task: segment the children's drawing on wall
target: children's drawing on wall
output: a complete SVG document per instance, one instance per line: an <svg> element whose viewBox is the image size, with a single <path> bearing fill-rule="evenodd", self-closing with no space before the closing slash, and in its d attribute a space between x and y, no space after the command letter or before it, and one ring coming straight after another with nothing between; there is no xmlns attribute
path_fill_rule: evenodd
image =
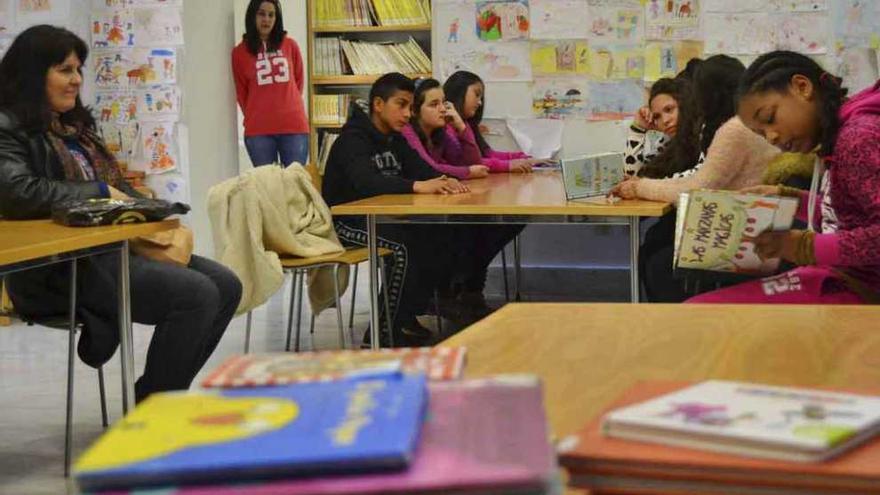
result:
<svg viewBox="0 0 880 495"><path fill-rule="evenodd" d="M650 39L697 39L699 32L699 0L651 0L645 5L646 15L646 37Z"/></svg>
<svg viewBox="0 0 880 495"><path fill-rule="evenodd" d="M20 31L37 24L64 24L68 22L70 7L70 0L13 0L12 2L15 12L15 24L14 28ZM9 4L11 0L3 0L2 4ZM8 26L9 29L13 29L13 26ZM9 12L10 16L14 12Z"/></svg>
<svg viewBox="0 0 880 495"><path fill-rule="evenodd" d="M809 54L818 54L827 52L828 26L828 17L821 13L795 13L791 14L779 14L772 20L775 49L788 50Z"/></svg>
<svg viewBox="0 0 880 495"><path fill-rule="evenodd" d="M650 42L645 45L645 54L644 65L645 69L644 80L649 81L654 81L662 77L672 77L685 68L687 62L694 58L702 57L703 51L703 43L699 41L677 41L673 42Z"/></svg>
<svg viewBox="0 0 880 495"><path fill-rule="evenodd" d="M163 199L170 202L176 202L189 203L189 196L187 183L185 179L176 173L168 173L170 174L152 175L147 177L145 181L146 185L154 191L159 199Z"/></svg>
<svg viewBox="0 0 880 495"><path fill-rule="evenodd" d="M877 55L874 49L868 48L841 48L834 53L832 72L842 78L844 87L848 88L850 95L872 86L878 79Z"/></svg>
<svg viewBox="0 0 880 495"><path fill-rule="evenodd" d="M48 12L52 10L52 4L51 0L19 0L19 12L25 13L38 12Z"/></svg>
<svg viewBox="0 0 880 495"><path fill-rule="evenodd" d="M183 45L183 34L182 13L180 9L172 8L139 8L134 11L134 39L139 40L148 40L151 45Z"/></svg>
<svg viewBox="0 0 880 495"><path fill-rule="evenodd" d="M768 0L739 0L735 1L727 0L703 0L702 5L704 13L712 12L721 13L763 12L768 9ZM659 1L650 0L652 5L657 4L659 9Z"/></svg>
<svg viewBox="0 0 880 495"><path fill-rule="evenodd" d="M102 138L108 150L114 155L116 159L122 166L127 167L131 164L131 159L137 140L139 128L138 124L134 122L123 124L119 124L111 121L107 122L99 120L97 124L98 133Z"/></svg>
<svg viewBox="0 0 880 495"><path fill-rule="evenodd" d="M587 19L590 29L589 35L592 39L633 43L641 43L644 37L642 17L644 10L638 0L613 1L609 0L589 0Z"/></svg>
<svg viewBox="0 0 880 495"><path fill-rule="evenodd" d="M529 5L531 17L530 39L576 39L587 38L589 31L589 24L585 22L584 15L588 8L587 0L531 0Z"/></svg>
<svg viewBox="0 0 880 495"><path fill-rule="evenodd" d="M533 116L541 118L559 119L585 117L587 113L587 89L585 81L581 79L555 79L536 79L532 85L532 100Z"/></svg>
<svg viewBox="0 0 880 495"><path fill-rule="evenodd" d="M146 174L157 174L167 172L177 168L176 142L174 138L174 122L154 122L145 124L141 128L143 156Z"/></svg>
<svg viewBox="0 0 880 495"><path fill-rule="evenodd" d="M878 17L880 13L880 3L875 0L838 0L831 3L830 16L834 37L837 43L844 46L877 46L880 42L880 33L876 28Z"/></svg>
<svg viewBox="0 0 880 495"><path fill-rule="evenodd" d="M457 17L449 23L448 32L447 43L458 43L459 39L460 23L461 23L460 18Z"/></svg>
<svg viewBox="0 0 880 495"><path fill-rule="evenodd" d="M140 118L143 120L175 120L179 116L180 108L180 92L178 87L167 85L157 85L137 92L137 104Z"/></svg>
<svg viewBox="0 0 880 495"><path fill-rule="evenodd" d="M94 111L97 122L106 123L125 124L136 121L139 117L138 110L137 98L132 92L106 91L96 92Z"/></svg>
<svg viewBox="0 0 880 495"><path fill-rule="evenodd" d="M530 17L528 0L491 0L489 1L477 1L476 6L476 31L480 40L487 41L507 41L524 40L529 38Z"/></svg>
<svg viewBox="0 0 880 495"><path fill-rule="evenodd" d="M135 34L133 17L131 11L121 10L94 12L92 19L92 43L95 48L106 48L131 47L135 45Z"/></svg>
<svg viewBox="0 0 880 495"><path fill-rule="evenodd" d="M532 71L534 75L574 74L574 73L587 74L589 70L589 49L586 40L560 40L556 41L531 42L531 55Z"/></svg>
<svg viewBox="0 0 880 495"><path fill-rule="evenodd" d="M809 12L824 11L828 9L827 0L770 0L768 3L771 9L779 11L804 12ZM834 0L836 3L838 0Z"/></svg>
<svg viewBox="0 0 880 495"><path fill-rule="evenodd" d="M619 120L632 117L643 104L645 97L645 90L641 81L627 80L620 81L598 82L588 82L589 104L589 120Z"/></svg>
<svg viewBox="0 0 880 495"><path fill-rule="evenodd" d="M441 77L445 79L458 70L465 70L473 72L481 76L484 81L530 81L532 77L528 42L485 44L475 49L456 51L448 51L441 61Z"/></svg>
<svg viewBox="0 0 880 495"><path fill-rule="evenodd" d="M592 78L598 80L624 79L631 78L643 79L644 73L644 51L639 46L621 45L590 45L589 73Z"/></svg>
<svg viewBox="0 0 880 495"><path fill-rule="evenodd" d="M772 37L772 32L770 15L766 13L734 13L718 14L706 14L704 21L705 45L706 53L747 54L759 54L773 50L774 44Z"/></svg>
<svg viewBox="0 0 880 495"><path fill-rule="evenodd" d="M154 84L174 84L176 80L176 51L172 49L144 49L105 51L98 51L94 56L92 65L96 86L100 88L114 88L141 87Z"/></svg>

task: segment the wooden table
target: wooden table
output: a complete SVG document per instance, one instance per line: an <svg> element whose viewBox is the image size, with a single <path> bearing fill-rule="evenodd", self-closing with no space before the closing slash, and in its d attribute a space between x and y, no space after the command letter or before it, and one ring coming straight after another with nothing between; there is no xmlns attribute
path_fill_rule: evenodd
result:
<svg viewBox="0 0 880 495"><path fill-rule="evenodd" d="M628 225L630 232L630 252L631 300L638 303L638 275L639 219L643 217L659 217L671 210L671 204L640 200L627 200L609 205L604 198L573 201L566 200L561 173L551 170L524 175L514 174L493 174L484 179L470 180L466 182L472 191L458 195L437 195L419 194L383 195L331 207L332 215L366 215L368 246L370 250L371 334L373 347L378 346L378 307L376 240L376 222L389 223L420 221L475 223L597 223L608 225Z"/></svg>
<svg viewBox="0 0 880 495"><path fill-rule="evenodd" d="M118 297L119 311L120 351L122 367L123 409L127 413L128 405L134 405L134 382L132 332L130 305L128 241L134 238L174 228L180 224L177 219L158 222L92 227L65 227L48 220L0 221L0 275L11 273L62 262L71 262L71 287L76 287L76 259L111 252L120 252L119 293ZM76 292L71 290L70 314L73 322L76 303Z"/></svg>
<svg viewBox="0 0 880 495"><path fill-rule="evenodd" d="M712 378L797 386L874 387L880 382L880 308L869 306L698 305L620 304L529 304L510 304L444 342L442 346L467 346L468 353L465 377L471 378L501 373L534 373L543 379L546 412L556 439L578 431L634 383L645 380L702 380Z"/></svg>

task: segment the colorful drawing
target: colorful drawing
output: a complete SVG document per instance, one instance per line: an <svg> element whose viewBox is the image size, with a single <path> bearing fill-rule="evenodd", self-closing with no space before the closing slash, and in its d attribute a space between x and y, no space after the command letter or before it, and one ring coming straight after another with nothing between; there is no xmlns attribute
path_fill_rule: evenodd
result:
<svg viewBox="0 0 880 495"><path fill-rule="evenodd" d="M132 156L136 146L139 131L139 127L136 122L132 122L121 125L111 121L107 122L103 122L99 120L97 126L98 131L108 149L122 166L128 168L130 167Z"/></svg>
<svg viewBox="0 0 880 495"><path fill-rule="evenodd" d="M167 173L169 174L152 175L148 176L145 180L146 185L151 188L159 199L163 199L170 202L175 202L190 203L188 187L186 180L177 173Z"/></svg>
<svg viewBox="0 0 880 495"><path fill-rule="evenodd" d="M176 51L172 49L135 49L128 51L100 51L94 54L92 65L96 86L100 88L112 89L132 87L140 87L156 84L176 84Z"/></svg>
<svg viewBox="0 0 880 495"><path fill-rule="evenodd" d="M587 116L588 91L584 79L536 79L532 85L532 100L533 116L540 118L562 119L578 117L582 118Z"/></svg>
<svg viewBox="0 0 880 495"><path fill-rule="evenodd" d="M532 74L529 53L529 44L525 42L516 42L514 43L499 43L483 44L475 49L455 51L449 50L441 60L441 76L444 80L457 70L466 70L476 73L485 81L532 81Z"/></svg>
<svg viewBox="0 0 880 495"><path fill-rule="evenodd" d="M589 25L584 19L584 14L587 10L587 0L530 0L531 23L530 34L531 39L579 39L586 38L589 33Z"/></svg>
<svg viewBox="0 0 880 495"><path fill-rule="evenodd" d="M650 3L645 5L646 13L646 38L651 39L662 40L667 39L671 40L678 39L697 39L699 34L699 21L700 17L699 0L661 0L654 8Z"/></svg>
<svg viewBox="0 0 880 495"><path fill-rule="evenodd" d="M589 72L592 78L596 80L629 79L642 79L644 75L644 52L639 46L623 45L591 45L589 52Z"/></svg>
<svg viewBox="0 0 880 495"><path fill-rule="evenodd" d="M531 47L532 74L539 75L570 74L576 73L587 74L589 70L589 49L586 41L566 40L554 41L532 42Z"/></svg>
<svg viewBox="0 0 880 495"><path fill-rule="evenodd" d="M772 37L776 49L794 51L807 54L818 54L827 52L828 16L823 13L794 13L790 14L775 14L771 22L773 26Z"/></svg>
<svg viewBox="0 0 880 495"><path fill-rule="evenodd" d="M619 81L599 82L588 82L589 106L589 120L621 120L633 116L644 103L645 99L645 89L640 81L630 80L623 80Z"/></svg>
<svg viewBox="0 0 880 495"><path fill-rule="evenodd" d="M51 0L19 0L19 12L47 12L52 10L52 4Z"/></svg>
<svg viewBox="0 0 880 495"><path fill-rule="evenodd" d="M838 0L831 3L830 16L834 38L837 44L846 47L859 47L874 46L878 38L878 30L876 26L877 17L880 12L880 5L877 1L863 0Z"/></svg>
<svg viewBox="0 0 880 495"><path fill-rule="evenodd" d="M99 91L96 93L94 109L95 115L98 122L105 123L126 124L137 120L138 116L138 108L136 96L132 92L118 91Z"/></svg>
<svg viewBox="0 0 880 495"><path fill-rule="evenodd" d="M137 91L137 100L138 112L141 120L176 120L179 115L181 98L179 88L175 86L167 85L158 85Z"/></svg>
<svg viewBox="0 0 880 495"><path fill-rule="evenodd" d="M773 50L774 44L772 33L770 15L765 13L739 13L717 14L705 14L704 24L705 40L705 50L707 54L723 53L728 54L759 54Z"/></svg>
<svg viewBox="0 0 880 495"><path fill-rule="evenodd" d="M134 40L148 40L153 45L182 45L184 41L183 34L182 9L158 8L140 8L134 10Z"/></svg>
<svg viewBox="0 0 880 495"><path fill-rule="evenodd" d="M706 404L697 402L675 404L670 404L671 409L660 414L657 416L664 417L680 417L683 422L688 423L695 423L706 426L721 427L727 427L735 424L740 421L753 420L757 418L756 414L752 412L742 413L734 417L730 416L728 410L727 406Z"/></svg>
<svg viewBox="0 0 880 495"><path fill-rule="evenodd" d="M601 40L634 43L641 43L644 37L644 32L642 18L645 12L638 0L628 0L617 2L606 0L588 0L588 15L589 35L592 39Z"/></svg>
<svg viewBox="0 0 880 495"><path fill-rule="evenodd" d="M164 173L176 169L178 165L174 128L175 124L171 122L154 122L143 125L141 130L142 140L143 158L146 174L152 174Z"/></svg>
<svg viewBox="0 0 880 495"><path fill-rule="evenodd" d="M449 25L448 30L448 34L447 43L455 43L459 42L460 18L455 18Z"/></svg>
<svg viewBox="0 0 880 495"><path fill-rule="evenodd" d="M487 41L507 41L528 39L530 22L529 5L528 0L491 0L476 2L476 31L480 40Z"/></svg>
<svg viewBox="0 0 880 495"><path fill-rule="evenodd" d="M703 53L703 41L675 41L673 42L648 42L645 46L645 69L644 80L649 81L654 81L662 77L673 77L683 69L691 59L701 57Z"/></svg>
<svg viewBox="0 0 880 495"><path fill-rule="evenodd" d="M93 47L110 48L127 47L131 47L135 45L134 22L132 12L125 10L115 10L113 11L103 11L94 13L92 19L92 41Z"/></svg>

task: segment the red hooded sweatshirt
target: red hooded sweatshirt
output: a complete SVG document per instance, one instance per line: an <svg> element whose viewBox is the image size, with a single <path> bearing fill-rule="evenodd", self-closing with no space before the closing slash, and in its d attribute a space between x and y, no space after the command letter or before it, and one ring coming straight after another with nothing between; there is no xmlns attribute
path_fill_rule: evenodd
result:
<svg viewBox="0 0 880 495"><path fill-rule="evenodd" d="M232 50L232 67L238 103L244 114L245 136L309 133L309 128L302 97L304 80L302 57L298 46L294 40L285 35L278 50L266 52L265 47L255 56L248 51L246 43L243 41Z"/></svg>

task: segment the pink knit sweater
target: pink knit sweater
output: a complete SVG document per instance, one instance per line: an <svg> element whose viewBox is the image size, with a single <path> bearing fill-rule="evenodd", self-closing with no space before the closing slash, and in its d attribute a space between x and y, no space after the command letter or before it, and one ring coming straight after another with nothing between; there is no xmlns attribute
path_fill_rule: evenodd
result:
<svg viewBox="0 0 880 495"><path fill-rule="evenodd" d="M680 178L656 179L643 178L637 182L636 189L638 197L644 199L677 203L681 193L696 189L736 190L760 184L768 163L781 152L745 126L738 117L733 117L718 129L708 149L703 165L694 174Z"/></svg>
<svg viewBox="0 0 880 495"><path fill-rule="evenodd" d="M469 165L479 163L480 151L470 127L466 127L460 134L450 125L446 125L444 138L439 146L433 147L430 151L424 146L412 125L408 124L401 132L407 142L420 156L423 160L440 173L461 179L466 179L469 175Z"/></svg>

